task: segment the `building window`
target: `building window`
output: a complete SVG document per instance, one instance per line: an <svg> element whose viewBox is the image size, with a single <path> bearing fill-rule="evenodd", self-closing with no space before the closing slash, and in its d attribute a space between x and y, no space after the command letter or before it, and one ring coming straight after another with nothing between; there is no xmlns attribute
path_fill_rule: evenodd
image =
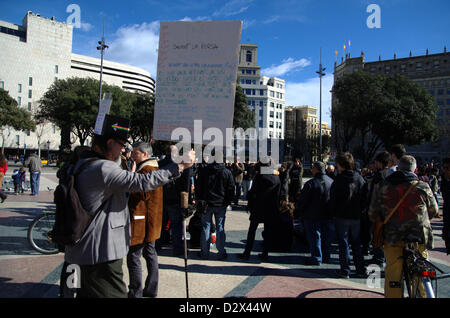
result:
<svg viewBox="0 0 450 318"><path fill-rule="evenodd" d="M283 99L283 93L280 93L280 99ZM280 106L281 106L281 105L280 104Z"/></svg>
<svg viewBox="0 0 450 318"><path fill-rule="evenodd" d="M270 93L270 97L274 97L275 96L274 91L269 91Z"/></svg>
<svg viewBox="0 0 450 318"><path fill-rule="evenodd" d="M416 70L422 70L422 63L418 62L416 64Z"/></svg>
<svg viewBox="0 0 450 318"><path fill-rule="evenodd" d="M264 90L262 89L258 90L261 92L259 92L260 96L264 96Z"/></svg>
<svg viewBox="0 0 450 318"><path fill-rule="evenodd" d="M443 95L444 94L444 90L442 89L438 89L437 93L439 94L437 95Z"/></svg>
<svg viewBox="0 0 450 318"><path fill-rule="evenodd" d="M54 135L56 132L56 125L52 125L52 130Z"/></svg>
<svg viewBox="0 0 450 318"><path fill-rule="evenodd" d="M274 118L274 111L270 111L270 118Z"/></svg>
<svg viewBox="0 0 450 318"><path fill-rule="evenodd" d="M446 103L448 104L446 105L450 105L450 99L447 99Z"/></svg>
<svg viewBox="0 0 450 318"><path fill-rule="evenodd" d="M272 102L270 102L270 107L274 108L272 107L274 107L274 103Z"/></svg>
<svg viewBox="0 0 450 318"><path fill-rule="evenodd" d="M18 93L22 93L22 84L18 84Z"/></svg>
<svg viewBox="0 0 450 318"><path fill-rule="evenodd" d="M432 95L434 95L434 90L429 90L429 93Z"/></svg>
<svg viewBox="0 0 450 318"><path fill-rule="evenodd" d="M437 101L437 105L441 106L445 104L444 103L443 100L438 99Z"/></svg>
<svg viewBox="0 0 450 318"><path fill-rule="evenodd" d="M32 103L30 102L28 102L28 111L31 111L32 109Z"/></svg>
<svg viewBox="0 0 450 318"><path fill-rule="evenodd" d="M252 74L252 70L248 69L246 70L246 74Z"/></svg>
<svg viewBox="0 0 450 318"><path fill-rule="evenodd" d="M27 130L27 136L30 136L31 134L30 130Z"/></svg>
<svg viewBox="0 0 450 318"><path fill-rule="evenodd" d="M18 135L16 135L16 145L19 146L20 144L20 136Z"/></svg>
<svg viewBox="0 0 450 318"><path fill-rule="evenodd" d="M29 86L32 86L33 82L33 78L31 77L29 77Z"/></svg>
<svg viewBox="0 0 450 318"><path fill-rule="evenodd" d="M55 65L55 74L58 74L59 73L59 69L58 65Z"/></svg>
<svg viewBox="0 0 450 318"><path fill-rule="evenodd" d="M435 60L434 63L434 68L439 68L440 63L439 60Z"/></svg>
<svg viewBox="0 0 450 318"><path fill-rule="evenodd" d="M272 128L274 127L274 122L273 121L269 121L269 127Z"/></svg>
<svg viewBox="0 0 450 318"><path fill-rule="evenodd" d="M28 98L32 98L32 90L29 90L28 93Z"/></svg>
<svg viewBox="0 0 450 318"><path fill-rule="evenodd" d="M252 62L252 52L248 50L247 52L246 50L246 62Z"/></svg>
<svg viewBox="0 0 450 318"><path fill-rule="evenodd" d="M18 106L21 106L21 100L22 102L21 97L17 97L17 100Z"/></svg>
<svg viewBox="0 0 450 318"><path fill-rule="evenodd" d="M260 101L259 104L259 106L263 107L264 106L264 102L262 101Z"/></svg>
<svg viewBox="0 0 450 318"><path fill-rule="evenodd" d="M4 89L4 81L0 81L0 88L3 89Z"/></svg>

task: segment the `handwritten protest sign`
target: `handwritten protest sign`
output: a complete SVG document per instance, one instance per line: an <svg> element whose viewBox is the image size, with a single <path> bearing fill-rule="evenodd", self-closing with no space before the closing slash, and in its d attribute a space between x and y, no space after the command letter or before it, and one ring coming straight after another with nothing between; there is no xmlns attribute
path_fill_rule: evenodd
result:
<svg viewBox="0 0 450 318"><path fill-rule="evenodd" d="M203 131L210 127L216 127L225 133L226 128L232 128L239 47L242 26L241 21L203 21L199 22L185 21L161 22L158 58L153 138L161 140L171 140L171 134L174 129L181 127L188 129L193 136L194 132L194 120L201 120Z"/></svg>

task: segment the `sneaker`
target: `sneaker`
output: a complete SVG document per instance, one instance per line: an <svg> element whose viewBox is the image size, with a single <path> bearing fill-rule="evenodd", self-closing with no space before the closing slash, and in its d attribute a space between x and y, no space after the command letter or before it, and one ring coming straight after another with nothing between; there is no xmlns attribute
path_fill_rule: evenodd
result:
<svg viewBox="0 0 450 318"><path fill-rule="evenodd" d="M346 279L349 279L349 274L348 276L347 272L339 270L336 270L335 272L338 277Z"/></svg>

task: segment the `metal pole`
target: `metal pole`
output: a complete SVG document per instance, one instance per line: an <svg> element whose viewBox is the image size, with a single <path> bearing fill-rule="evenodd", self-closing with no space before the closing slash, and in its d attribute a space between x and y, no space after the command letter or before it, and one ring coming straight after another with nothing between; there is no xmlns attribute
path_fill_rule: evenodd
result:
<svg viewBox="0 0 450 318"><path fill-rule="evenodd" d="M320 50L320 58L319 71L315 73L319 74L320 84L320 97L319 116L319 160L322 161L322 78L325 74L323 71L326 69L322 67L322 47Z"/></svg>
<svg viewBox="0 0 450 318"><path fill-rule="evenodd" d="M183 221L183 227L184 245L184 256L185 270L185 274L186 292L186 298L189 299L189 292L188 279L188 275L187 256L187 246L186 227L186 218L184 218Z"/></svg>
<svg viewBox="0 0 450 318"><path fill-rule="evenodd" d="M99 97L99 109L100 107L100 106L102 98L102 80L103 66L103 62L104 50L109 47L105 44L104 32L105 28L105 21L103 25L103 29L102 40L97 43L101 45L96 48L101 51L101 57L100 76Z"/></svg>

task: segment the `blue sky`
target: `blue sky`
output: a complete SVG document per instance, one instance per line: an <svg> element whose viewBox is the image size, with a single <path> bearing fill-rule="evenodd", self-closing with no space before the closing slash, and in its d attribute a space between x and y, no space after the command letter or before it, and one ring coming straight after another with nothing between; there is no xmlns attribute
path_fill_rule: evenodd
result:
<svg viewBox="0 0 450 318"><path fill-rule="evenodd" d="M409 56L410 51L415 55L424 55L428 47L430 54L443 52L444 45L450 50L450 1L446 0L314 0L194 0L86 1L82 0L60 1L30 0L8 1L1 0L0 19L20 25L27 11L39 12L44 17L55 16L57 21L66 21L72 12L65 12L70 3L80 6L81 28L75 28L73 38L73 52L98 57L99 53L96 49L97 42L101 37L103 20L106 26L105 33L107 43L110 47L105 54L106 59L138 66L148 70L155 78L160 21L193 20L243 20L242 43L254 43L258 45L258 63L261 67L263 75L280 77L286 81L286 105L310 105L319 106L319 81L316 72L319 67L319 54L322 47L322 60L326 75L323 79L323 121L330 122L332 75L335 61L345 55L343 47L346 43L346 52L350 52L352 57L359 56L363 50L367 61L392 58L395 52L398 58ZM369 28L366 21L374 12L366 12L369 4L377 4L380 10L381 28Z"/></svg>

